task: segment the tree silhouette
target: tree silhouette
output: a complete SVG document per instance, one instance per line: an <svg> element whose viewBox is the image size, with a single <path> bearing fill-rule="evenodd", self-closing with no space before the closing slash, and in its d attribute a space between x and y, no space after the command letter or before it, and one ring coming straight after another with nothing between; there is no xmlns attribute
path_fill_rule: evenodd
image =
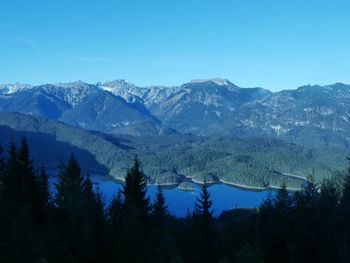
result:
<svg viewBox="0 0 350 263"><path fill-rule="evenodd" d="M168 216L168 207L166 204L165 199L162 188L160 187L157 188L157 193L155 202L153 206L153 213L157 221L160 220L164 220L165 217Z"/></svg>
<svg viewBox="0 0 350 263"><path fill-rule="evenodd" d="M216 252L215 248L214 231L214 222L213 213L211 210L212 202L210 198L210 194L208 190L208 185L205 181L201 188L201 193L195 205L195 210L193 216L193 221L194 233L195 237L194 239L195 243L194 245L195 249L194 260L200 262L212 262Z"/></svg>
<svg viewBox="0 0 350 263"><path fill-rule="evenodd" d="M122 193L124 197L121 240L123 240L121 246L121 261L130 262L139 261L142 259L145 261L150 260L149 251L150 253L149 245L151 241L152 226L152 222L150 214L152 208L150 204L150 199L146 195L147 179L140 166L140 161L135 157L133 166L128 170L126 175ZM130 253L130 251L137 251L137 253Z"/></svg>

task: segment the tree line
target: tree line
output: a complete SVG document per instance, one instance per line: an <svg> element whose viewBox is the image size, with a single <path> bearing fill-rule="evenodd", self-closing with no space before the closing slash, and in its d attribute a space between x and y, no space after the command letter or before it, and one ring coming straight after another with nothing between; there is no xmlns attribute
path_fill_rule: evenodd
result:
<svg viewBox="0 0 350 263"><path fill-rule="evenodd" d="M174 263L187 262L222 262L254 263L267 262L350 262L350 169L343 181L326 180L317 185L311 177L300 192L289 193L284 185L275 193L271 193L257 209L234 209L223 212L218 218L213 215L211 199L207 184L202 185L201 194L194 207L194 212L190 213L184 218L176 218L170 214L161 187L152 203L147 194L147 179L141 168L140 162L136 157L131 168L127 171L123 188L106 204L98 188L91 181L89 174L83 174L79 164L73 155L66 162L60 163L55 193L52 193L45 167L35 168L31 159L27 141L24 137L20 144L10 143L6 154L0 149L0 262L170 262Z"/></svg>

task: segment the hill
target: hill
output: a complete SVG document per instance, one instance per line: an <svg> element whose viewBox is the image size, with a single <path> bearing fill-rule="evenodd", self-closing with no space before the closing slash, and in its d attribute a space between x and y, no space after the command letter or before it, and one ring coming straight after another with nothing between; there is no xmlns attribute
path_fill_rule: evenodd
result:
<svg viewBox="0 0 350 263"><path fill-rule="evenodd" d="M12 138L18 142L22 136L27 136L32 149L33 157L38 163L45 162L53 171L57 166L59 160L68 156L71 152L75 153L85 170L89 170L95 174L109 175L118 179L123 179L127 168L131 165L133 157L137 155L142 161L144 170L149 179L149 183L168 184L177 184L181 182L191 180L195 182L211 181L216 183L220 181L227 183L258 188L277 187L284 182L291 188L299 188L302 181L299 177L305 178L312 173L319 180L333 175L338 171L342 171L347 165L345 158L349 152L340 149L314 150L274 139L258 138L239 138L230 136L222 137L201 137L190 135L183 135L131 136L113 135L96 132L88 131L53 120L37 116L14 113L0 113L0 129L1 137L0 142L4 147Z"/></svg>

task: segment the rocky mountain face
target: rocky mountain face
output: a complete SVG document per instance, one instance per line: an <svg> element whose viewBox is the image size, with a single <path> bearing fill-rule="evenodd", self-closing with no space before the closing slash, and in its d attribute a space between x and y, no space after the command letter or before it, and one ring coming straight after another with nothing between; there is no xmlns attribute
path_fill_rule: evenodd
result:
<svg viewBox="0 0 350 263"><path fill-rule="evenodd" d="M129 84L123 85L119 82L109 82L101 84L100 87L122 97L128 101L138 103L143 102L145 106L152 114L162 121L164 125L172 128L181 133L189 133L199 135L207 135L211 133L211 127L228 117L233 112L241 106L248 102L258 99L270 93L269 91L259 88L239 88L228 80L220 79L213 79L211 80L195 80L177 87L160 87L156 86L150 87L138 87Z"/></svg>
<svg viewBox="0 0 350 263"><path fill-rule="evenodd" d="M101 89L97 86L78 81L79 82L57 84L53 85L29 86L16 90L10 89L6 86L0 89L0 112L17 112L41 116L62 121L62 122L87 129L100 131L108 133L126 133L135 135L146 134L156 134L166 132L174 132L170 129L166 129L161 125L161 121L155 117L141 104L130 103L120 96L115 96L111 92ZM148 129L143 129L144 125Z"/></svg>
<svg viewBox="0 0 350 263"><path fill-rule="evenodd" d="M325 86L304 86L294 90L286 90L274 93L261 88L241 88L224 79L212 79L208 80L194 80L181 86L169 87L156 86L144 87L139 87L123 80L117 80L109 82L99 82L95 84L87 84L82 82L64 83L52 85L33 86L17 84L11 85L0 85L0 111L7 112L17 112L38 115L62 121L66 123L87 129L101 131L107 133L118 133L136 135L147 135L181 133L205 136L210 135L218 136L225 135L275 137L307 146L340 146L348 148L350 144L350 86L341 83Z"/></svg>
<svg viewBox="0 0 350 263"><path fill-rule="evenodd" d="M289 90L273 93L257 100L244 105L232 115L232 131L241 134L271 136L308 146L345 146L347 149L350 145L350 86L338 83L333 85L325 86L304 86L294 90Z"/></svg>

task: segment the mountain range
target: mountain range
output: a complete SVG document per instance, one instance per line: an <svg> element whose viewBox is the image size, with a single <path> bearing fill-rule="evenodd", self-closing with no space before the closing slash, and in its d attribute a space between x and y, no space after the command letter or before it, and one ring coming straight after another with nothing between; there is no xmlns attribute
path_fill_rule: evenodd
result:
<svg viewBox="0 0 350 263"><path fill-rule="evenodd" d="M86 129L112 134L145 135L170 134L190 134L200 136L224 136L222 135L273 137L311 147L327 147L332 146L350 148L350 86L340 83L324 86L315 85L304 86L294 90L285 90L277 92L273 92L260 88L240 88L228 80L216 78L208 80L194 80L179 86L171 87L156 86L140 87L124 80L119 80L89 84L80 81L69 83L50 84L35 86L20 84L0 85L0 112L16 112L37 115L58 120L68 124Z"/></svg>

